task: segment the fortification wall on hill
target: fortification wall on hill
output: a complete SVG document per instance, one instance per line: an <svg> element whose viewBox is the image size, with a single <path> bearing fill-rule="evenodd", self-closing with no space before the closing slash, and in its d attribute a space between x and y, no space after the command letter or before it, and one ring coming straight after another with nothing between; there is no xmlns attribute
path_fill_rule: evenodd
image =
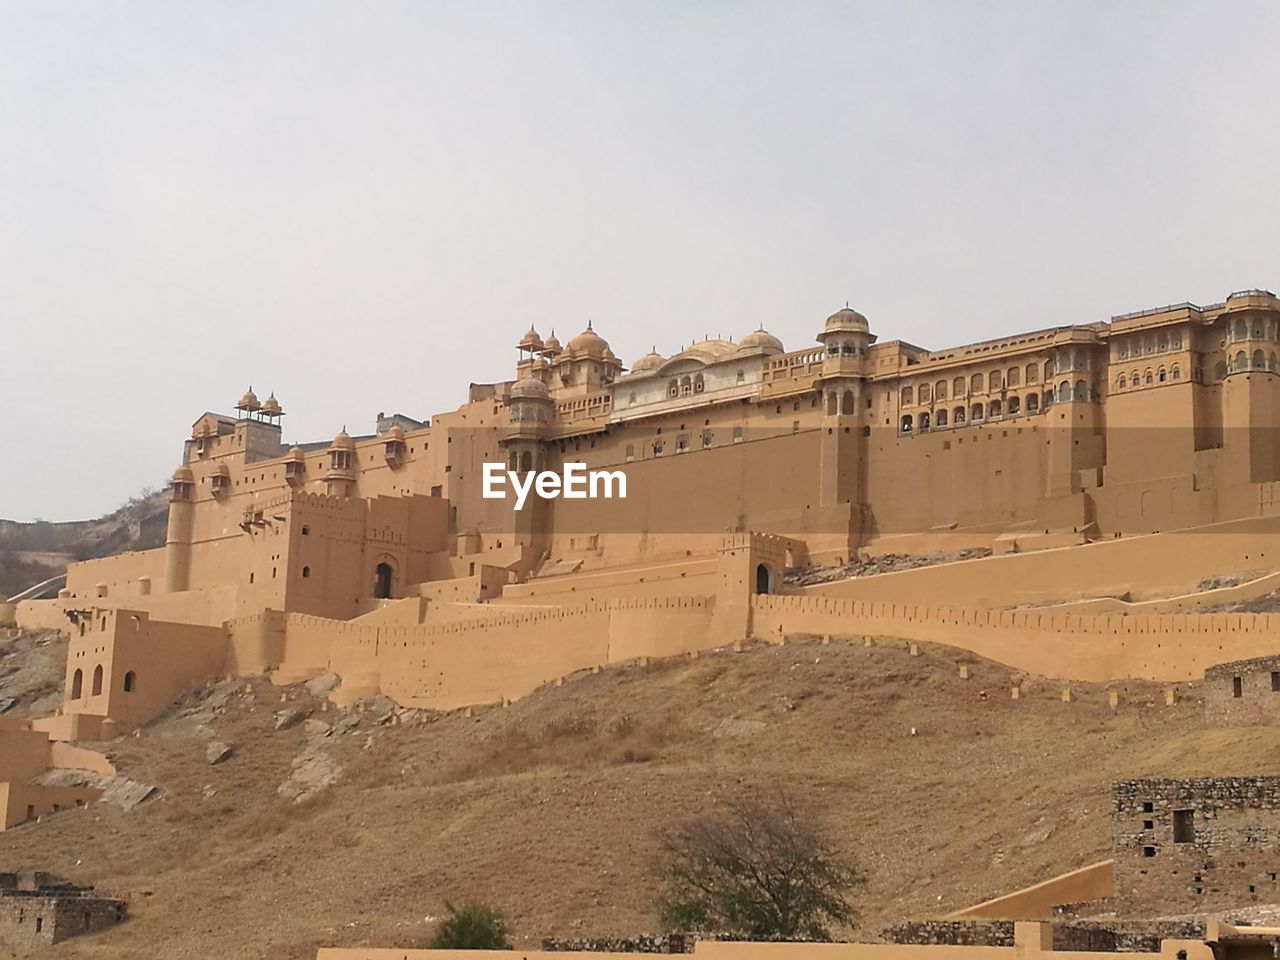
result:
<svg viewBox="0 0 1280 960"><path fill-rule="evenodd" d="M1260 614L1096 615L1041 614L1035 611L1002 611L908 603L847 600L808 596L757 596L752 598L753 635L772 641L794 633L882 635L955 646L1017 669L1046 676L1089 681L1134 678L1173 682L1195 679L1214 663L1260 656L1275 650L1280 615Z"/></svg>
<svg viewBox="0 0 1280 960"><path fill-rule="evenodd" d="M714 602L705 596L588 602L574 606L516 609L484 606L482 615L468 620L448 620L411 626L396 626L336 621L298 614L286 617L284 656L281 669L287 676L328 669L341 675L377 673L383 693L406 705L440 709L519 698L545 683L581 670L646 657L672 656L709 647Z"/></svg>
<svg viewBox="0 0 1280 960"><path fill-rule="evenodd" d="M816 585L803 590L809 596L907 603L926 601L939 605L998 608L1032 603L1125 594L1139 600L1193 592L1203 578L1280 567L1280 516L1264 516L1190 529L1020 554L1009 554Z"/></svg>

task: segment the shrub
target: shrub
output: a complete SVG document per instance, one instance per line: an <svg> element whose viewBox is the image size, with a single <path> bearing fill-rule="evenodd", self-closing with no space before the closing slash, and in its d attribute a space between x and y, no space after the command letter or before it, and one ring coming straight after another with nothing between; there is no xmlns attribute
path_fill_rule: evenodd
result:
<svg viewBox="0 0 1280 960"><path fill-rule="evenodd" d="M474 950L499 950L510 949L507 926L501 914L489 907L479 904L470 904L457 908L446 902L446 908L449 915L441 922L429 944L431 949Z"/></svg>

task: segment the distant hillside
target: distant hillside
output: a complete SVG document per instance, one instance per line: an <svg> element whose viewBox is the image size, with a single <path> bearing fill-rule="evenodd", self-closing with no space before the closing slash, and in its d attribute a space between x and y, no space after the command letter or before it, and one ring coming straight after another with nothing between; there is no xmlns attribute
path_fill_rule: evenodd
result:
<svg viewBox="0 0 1280 960"><path fill-rule="evenodd" d="M164 491L145 490L113 512L97 519L54 523L45 521L21 522L0 519L0 598L11 596L36 583L62 573L70 562L161 546L164 542L167 519L167 499Z"/></svg>

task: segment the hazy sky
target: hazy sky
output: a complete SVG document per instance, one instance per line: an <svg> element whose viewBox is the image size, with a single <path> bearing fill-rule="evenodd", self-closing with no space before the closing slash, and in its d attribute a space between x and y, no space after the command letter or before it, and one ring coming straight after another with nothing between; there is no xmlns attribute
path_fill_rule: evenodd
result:
<svg viewBox="0 0 1280 960"><path fill-rule="evenodd" d="M809 345L826 315L849 300L881 335L936 348L1036 327L1089 321L1172 301L1214 302L1236 288L1280 285L1280 65L1265 42L1280 33L1277 3L1077 2L520 2L0 2L0 517L66 519L99 514L172 473L192 421L207 408L227 412L248 384L283 401L287 441L369 431L380 409L424 417L462 402L468 383L511 376L515 341L531 323L566 340L591 320L627 363L654 344L667 355L702 334L738 336L762 324L792 348Z"/></svg>

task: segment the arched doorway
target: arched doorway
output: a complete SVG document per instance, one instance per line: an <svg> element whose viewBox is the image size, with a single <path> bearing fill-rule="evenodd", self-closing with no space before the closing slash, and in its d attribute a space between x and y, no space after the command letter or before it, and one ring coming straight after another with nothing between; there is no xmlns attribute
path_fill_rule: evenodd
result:
<svg viewBox="0 0 1280 960"><path fill-rule="evenodd" d="M92 679L91 695L96 696L102 693L104 671L102 666L98 664L95 668Z"/></svg>
<svg viewBox="0 0 1280 960"><path fill-rule="evenodd" d="M389 563L381 562L375 568L375 574L374 597L380 599L386 599L391 597L392 583L392 568Z"/></svg>
<svg viewBox="0 0 1280 960"><path fill-rule="evenodd" d="M83 685L83 673L82 669L78 668L74 671L72 684L71 699L75 700L81 698Z"/></svg>
<svg viewBox="0 0 1280 960"><path fill-rule="evenodd" d="M769 594L770 590L770 581L771 577L769 568L764 564L758 564L756 569L755 584L755 592L758 594Z"/></svg>

